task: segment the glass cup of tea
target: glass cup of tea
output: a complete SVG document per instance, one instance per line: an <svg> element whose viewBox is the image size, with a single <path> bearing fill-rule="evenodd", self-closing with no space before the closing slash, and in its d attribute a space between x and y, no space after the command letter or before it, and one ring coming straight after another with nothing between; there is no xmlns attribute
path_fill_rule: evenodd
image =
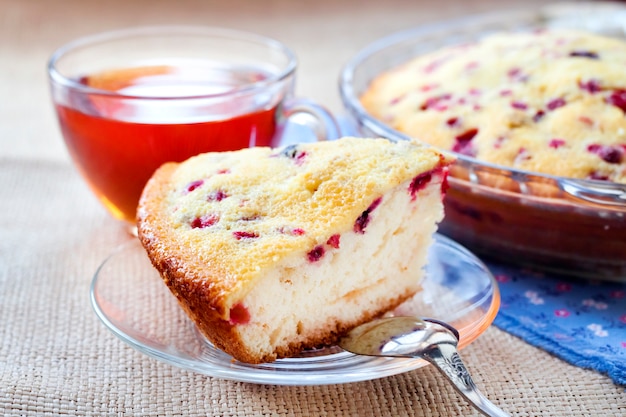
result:
<svg viewBox="0 0 626 417"><path fill-rule="evenodd" d="M219 28L166 26L127 29L91 36L73 41L54 52L47 64L52 98L66 145L75 164L95 194L113 216L134 226L137 204L144 186L156 168L168 161L182 161L198 153L235 150L255 146L280 146L286 121L300 115L316 140L335 139L340 133L331 114L321 106L308 100L294 97L294 87L297 62L294 53L281 42L255 34Z"/></svg>

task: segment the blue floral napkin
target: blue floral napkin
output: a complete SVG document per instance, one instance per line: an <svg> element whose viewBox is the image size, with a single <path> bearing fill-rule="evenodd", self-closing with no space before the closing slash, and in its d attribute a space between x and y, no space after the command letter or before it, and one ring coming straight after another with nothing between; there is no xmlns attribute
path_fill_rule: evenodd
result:
<svg viewBox="0 0 626 417"><path fill-rule="evenodd" d="M626 385L626 283L616 283L584 280L555 276L545 273L489 262L488 265L499 284L501 295L501 308L494 322L496 326L579 367L594 369L608 375L617 384Z"/></svg>

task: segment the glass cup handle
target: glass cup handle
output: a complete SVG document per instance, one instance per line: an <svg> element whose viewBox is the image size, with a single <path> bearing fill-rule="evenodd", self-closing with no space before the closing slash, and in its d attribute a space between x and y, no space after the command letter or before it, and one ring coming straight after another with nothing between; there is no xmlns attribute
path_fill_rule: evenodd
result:
<svg viewBox="0 0 626 417"><path fill-rule="evenodd" d="M296 98L288 99L283 103L282 116L284 121L289 120L297 124L305 126L313 132L317 141L331 140L338 139L341 135L341 131L336 119L329 110L318 104L308 99Z"/></svg>

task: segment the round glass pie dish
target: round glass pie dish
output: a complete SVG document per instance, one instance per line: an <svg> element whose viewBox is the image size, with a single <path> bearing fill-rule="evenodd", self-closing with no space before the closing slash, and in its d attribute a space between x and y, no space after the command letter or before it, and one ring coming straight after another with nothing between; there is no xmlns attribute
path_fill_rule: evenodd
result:
<svg viewBox="0 0 626 417"><path fill-rule="evenodd" d="M626 281L626 185L607 181L573 179L526 171L484 162L468 156L452 152L457 158L449 176L450 188L445 200L446 217L439 230L480 255L536 267L573 276L607 280ZM494 32L529 30L553 27L568 27L600 32L606 35L625 37L626 6L617 3L594 2L553 5L531 10L515 10L472 16L422 27L390 35L366 47L344 66L340 80L340 91L347 114L356 123L359 135L366 137L379 136L394 140L406 140L410 138L369 114L360 103L360 97L377 76L417 56L451 45L474 41Z"/></svg>

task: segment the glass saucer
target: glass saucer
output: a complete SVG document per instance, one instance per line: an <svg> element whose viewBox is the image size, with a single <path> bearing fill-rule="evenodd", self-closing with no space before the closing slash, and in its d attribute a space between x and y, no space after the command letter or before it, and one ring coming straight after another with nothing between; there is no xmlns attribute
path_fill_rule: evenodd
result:
<svg viewBox="0 0 626 417"><path fill-rule="evenodd" d="M211 345L198 331L179 306L151 264L139 241L134 239L119 247L96 271L90 290L91 303L97 315L113 333L136 350L169 364L214 377L245 382L282 385L315 385L345 383L375 379L405 372L424 366L426 362L420 359L375 358L350 354L337 347L308 351L297 357L278 360L271 363L253 365L239 362ZM435 318L451 324L459 330L461 336L459 347L463 348L473 341L489 327L498 311L500 299L496 281L483 263L466 249L444 236L436 235L429 256L426 276L422 284L423 290L396 310L393 314Z"/></svg>

